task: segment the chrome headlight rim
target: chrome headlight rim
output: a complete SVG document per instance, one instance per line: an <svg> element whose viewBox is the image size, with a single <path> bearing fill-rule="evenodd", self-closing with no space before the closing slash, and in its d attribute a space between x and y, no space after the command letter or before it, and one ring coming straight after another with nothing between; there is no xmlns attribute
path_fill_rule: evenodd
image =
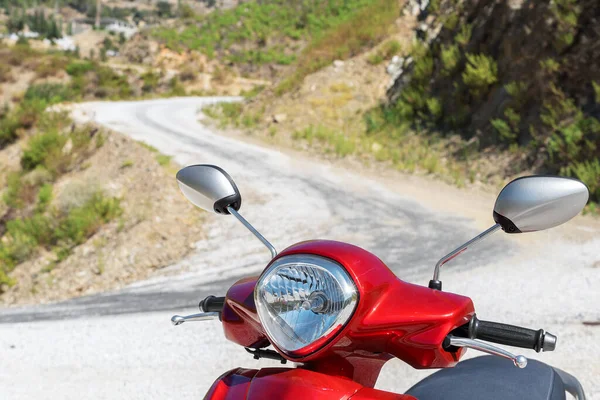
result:
<svg viewBox="0 0 600 400"><path fill-rule="evenodd" d="M356 283L351 275L343 265L333 259L319 255L307 253L283 255L272 262L263 272L259 277L256 283L254 291L254 299L258 317L267 337L273 346L285 356L290 359L304 359L321 350L329 344L340 335L352 320L359 304L360 297L360 293ZM271 318L270 315L261 315L259 304L259 292L265 279L284 266L294 264L308 264L328 271L338 282L342 282L348 286L352 292L350 301L348 311L344 312L344 321L340 326L334 324L329 328L317 339L303 347L295 350L290 350L281 345L271 330L268 324L264 322L266 318Z"/></svg>

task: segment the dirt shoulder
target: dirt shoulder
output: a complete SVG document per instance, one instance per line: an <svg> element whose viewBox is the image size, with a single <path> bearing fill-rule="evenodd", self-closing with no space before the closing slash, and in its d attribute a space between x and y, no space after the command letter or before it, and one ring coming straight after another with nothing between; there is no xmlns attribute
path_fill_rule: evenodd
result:
<svg viewBox="0 0 600 400"><path fill-rule="evenodd" d="M40 304L120 288L128 283L159 274L161 268L179 260L193 248L195 243L202 238L202 215L180 195L174 176L176 169L166 157L116 132L103 131L104 143L93 155L77 168L61 177L54 185L54 204L58 207L61 203L73 201L91 191L101 190L108 196L120 199L121 215L103 226L85 242L73 248L70 255L64 260L58 260L55 252L42 249L32 258L18 265L10 275L16 283L0 296L0 304L7 305ZM18 161L22 141L0 151L0 159Z"/></svg>

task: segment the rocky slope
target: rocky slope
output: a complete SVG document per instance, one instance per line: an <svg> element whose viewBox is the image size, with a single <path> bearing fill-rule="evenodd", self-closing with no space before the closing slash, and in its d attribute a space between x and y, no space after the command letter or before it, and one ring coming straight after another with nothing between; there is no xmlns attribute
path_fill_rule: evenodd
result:
<svg viewBox="0 0 600 400"><path fill-rule="evenodd" d="M103 134L102 144L53 183L53 195L48 209L62 209L73 203L81 202L91 194L102 191L106 197L119 199L120 211L118 216L102 226L90 237L69 250L66 256L51 248L39 247L26 261L19 263L9 275L15 285L2 285L0 293L0 305L36 304L89 294L117 288L134 281L159 273L161 268L175 262L192 249L195 243L202 238L202 215L189 204L180 194L174 179L176 167L171 165L168 158L155 151L117 133L107 131L95 134ZM18 168L26 140L22 140L0 151L0 157L3 176ZM7 222L3 216L2 226Z"/></svg>
<svg viewBox="0 0 600 400"><path fill-rule="evenodd" d="M600 3L594 0L500 0L440 0L431 2L420 16L422 21L419 32L422 42L413 49L411 58L404 61L403 70L388 94L393 109L398 117L411 120L418 125L448 132L460 132L463 137L476 141L478 149L495 146L510 148L521 155L508 164L504 174L511 175L529 167L535 171L568 174L584 180L590 188L596 200L600 199L600 48Z"/></svg>

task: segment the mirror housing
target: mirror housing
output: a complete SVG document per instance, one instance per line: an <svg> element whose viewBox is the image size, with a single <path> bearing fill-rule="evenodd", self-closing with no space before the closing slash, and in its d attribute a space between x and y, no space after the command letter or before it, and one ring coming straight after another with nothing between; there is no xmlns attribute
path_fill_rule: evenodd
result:
<svg viewBox="0 0 600 400"><path fill-rule="evenodd" d="M576 179L552 176L529 176L515 179L505 186L499 194L495 204L493 213L494 219L502 228L507 233L533 232L551 228L565 223L581 212L589 199L589 191L585 184Z"/></svg>
<svg viewBox="0 0 600 400"><path fill-rule="evenodd" d="M236 185L230 176L222 169L213 165L192 165L182 169L177 173L176 178L180 189L188 200L196 206L206 211L213 212L219 214L231 214L226 208L230 206L237 212L241 206L241 196Z"/></svg>

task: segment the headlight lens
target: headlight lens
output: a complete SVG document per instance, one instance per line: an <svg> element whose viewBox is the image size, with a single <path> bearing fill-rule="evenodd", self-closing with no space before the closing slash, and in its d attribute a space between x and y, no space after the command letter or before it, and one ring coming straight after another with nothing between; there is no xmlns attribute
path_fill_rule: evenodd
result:
<svg viewBox="0 0 600 400"><path fill-rule="evenodd" d="M281 350L290 355L300 355L312 344L322 338L326 338L341 329L351 316L357 304L358 293L355 284L343 267L329 259L311 255L292 255L283 257L274 262L262 276L257 283L254 296L259 318L270 340Z"/></svg>

